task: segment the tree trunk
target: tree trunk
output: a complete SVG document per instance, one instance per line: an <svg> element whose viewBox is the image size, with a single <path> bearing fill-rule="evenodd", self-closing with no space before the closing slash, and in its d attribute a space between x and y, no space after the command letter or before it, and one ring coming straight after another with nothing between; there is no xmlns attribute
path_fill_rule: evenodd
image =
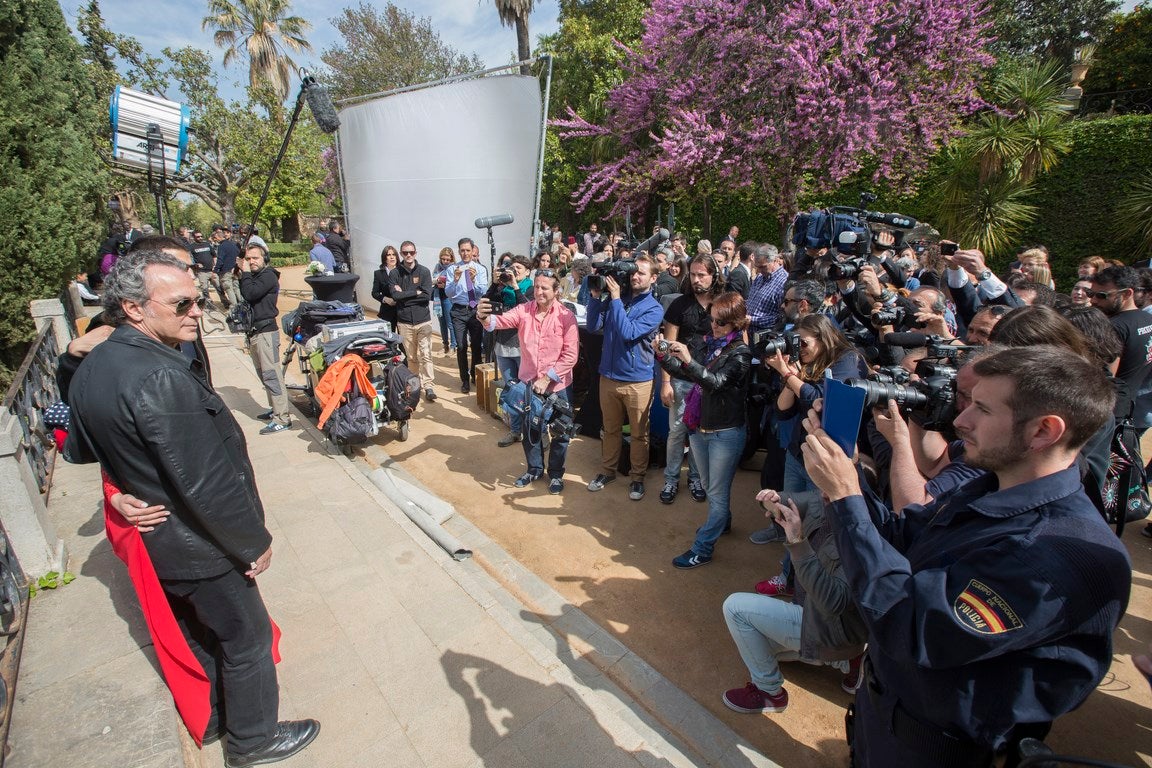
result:
<svg viewBox="0 0 1152 768"><path fill-rule="evenodd" d="M531 51L527 16L523 16L516 19L516 28L519 60L523 61L531 57ZM521 66L521 75L531 75L531 67L526 64Z"/></svg>
<svg viewBox="0 0 1152 768"><path fill-rule="evenodd" d="M281 242L297 242L301 237L301 230L299 216L298 212L282 218L280 223L281 231Z"/></svg>

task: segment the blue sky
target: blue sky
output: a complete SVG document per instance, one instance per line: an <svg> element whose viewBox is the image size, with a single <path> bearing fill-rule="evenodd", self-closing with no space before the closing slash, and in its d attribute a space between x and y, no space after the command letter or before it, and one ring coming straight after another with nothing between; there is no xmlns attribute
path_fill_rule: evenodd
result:
<svg viewBox="0 0 1152 768"><path fill-rule="evenodd" d="M210 32L201 32L201 20L207 13L207 3L188 0L154 0L146 4L133 0L99 0L106 24L112 31L133 36L151 53L158 55L163 47L195 46L210 51L217 65L222 95L226 98L242 99L243 85L247 84L247 63L242 61L225 69L219 64L224 52L213 45ZM396 5L418 16L429 18L443 41L464 54L476 53L488 66L496 66L514 61L516 48L515 30L501 26L492 0L394 0ZM339 15L344 7L356 7L360 1L328 2L321 0L294 0L291 11L313 24L308 36L313 48L313 53L293 57L299 66L319 65L321 52L337 43L337 35L329 20ZM537 35L553 33L558 27L558 8L556 0L537 0L529 28L534 44ZM76 10L84 4L79 0L62 0L61 6L70 27L75 31ZM369 3L381 7L385 3Z"/></svg>

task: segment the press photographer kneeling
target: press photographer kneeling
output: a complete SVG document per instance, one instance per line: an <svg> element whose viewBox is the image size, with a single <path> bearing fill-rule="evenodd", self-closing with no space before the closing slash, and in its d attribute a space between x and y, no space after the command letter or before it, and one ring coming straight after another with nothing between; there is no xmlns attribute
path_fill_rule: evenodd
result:
<svg viewBox="0 0 1152 768"><path fill-rule="evenodd" d="M517 329L520 341L520 357L518 381L525 389L526 417L522 430L527 469L513 484L519 489L544 476L544 443L549 442L547 469L550 494L562 493L564 468L568 443L575 429L563 423L566 418L570 419L566 390L572 384L572 371L578 356L578 334L576 316L557 299L559 280L551 270L539 270L533 284L533 301L517 305L501 314L493 315L491 302L486 298L479 300L476 317L488 330ZM557 426L550 429L550 421Z"/></svg>
<svg viewBox="0 0 1152 768"><path fill-rule="evenodd" d="M1039 346L992 353L975 362L971 404L954 419L967 462L988 472L945 493L926 506L910 505L897 514L863 492L853 462L822 428L817 410L809 411L803 454L808 474L829 500L826 512L851 587L869 632L866 680L857 695L849 736L856 766L988 766L1025 736L1044 736L1055 718L1079 706L1104 676L1112 660L1112 635L1128 603L1132 569L1126 552L1084 492L1077 463L1078 450L1111 416L1114 392L1101 368L1066 350Z"/></svg>

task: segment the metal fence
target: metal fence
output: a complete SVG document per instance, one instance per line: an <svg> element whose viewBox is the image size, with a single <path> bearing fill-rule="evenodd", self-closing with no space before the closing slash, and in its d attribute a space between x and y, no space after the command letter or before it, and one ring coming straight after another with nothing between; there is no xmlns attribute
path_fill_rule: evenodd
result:
<svg viewBox="0 0 1152 768"><path fill-rule="evenodd" d="M1152 113L1152 88L1145 88L1122 91L1086 94L1081 98L1079 109L1080 115L1099 114L1147 114Z"/></svg>
<svg viewBox="0 0 1152 768"><path fill-rule="evenodd" d="M3 401L3 406L18 422L22 431L22 443L25 458L33 472L41 494L46 494L49 487L54 442L51 432L44 424L43 415L45 410L61 398L55 376L59 348L51 324L45 324L35 339Z"/></svg>

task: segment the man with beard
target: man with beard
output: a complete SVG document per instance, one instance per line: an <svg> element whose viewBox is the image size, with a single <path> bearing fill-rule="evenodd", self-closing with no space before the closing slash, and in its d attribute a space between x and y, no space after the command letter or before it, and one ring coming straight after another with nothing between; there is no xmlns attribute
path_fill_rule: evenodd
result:
<svg viewBox="0 0 1152 768"><path fill-rule="evenodd" d="M825 512L869 635L864 684L856 695L854 720L848 723L855 766L910 765L990 766L1027 736L1043 738L1055 718L1079 706L1105 675L1112 660L1112 635L1128 603L1132 573L1127 553L1084 492L1076 459L1079 449L1111 417L1113 390L1100 367L1065 349L1037 346L993 353L976 361L972 403L954 419L969 464L988 472L940 496L926 506L912 504L895 514L863 491L854 463L822 429L817 411L809 412L803 453L808 474L829 501Z"/></svg>
<svg viewBox="0 0 1152 768"><path fill-rule="evenodd" d="M1152 370L1150 359L1152 352L1152 319L1135 304L1135 292L1140 286L1139 272L1131 267L1109 267L1092 276L1091 304L1108 316L1122 343L1122 350L1115 376L1124 386L1117 399L1115 415L1119 419L1127 418L1131 414L1133 400Z"/></svg>
<svg viewBox="0 0 1152 768"><path fill-rule="evenodd" d="M704 344L704 337L711 332L711 303L722 291L723 283L718 264L710 255L697 255L689 264L688 277L691 291L674 300L665 313L663 336L669 342L679 341L687 345L691 353L699 352ZM669 411L669 431L667 441L667 460L663 487L660 494L660 502L672 505L678 493L680 472L687 441L687 428L683 421L684 401L692 386L687 380L673 378L667 371L661 370L660 398ZM693 458L689 452L688 486L693 499L698 502L705 502L706 494Z"/></svg>

